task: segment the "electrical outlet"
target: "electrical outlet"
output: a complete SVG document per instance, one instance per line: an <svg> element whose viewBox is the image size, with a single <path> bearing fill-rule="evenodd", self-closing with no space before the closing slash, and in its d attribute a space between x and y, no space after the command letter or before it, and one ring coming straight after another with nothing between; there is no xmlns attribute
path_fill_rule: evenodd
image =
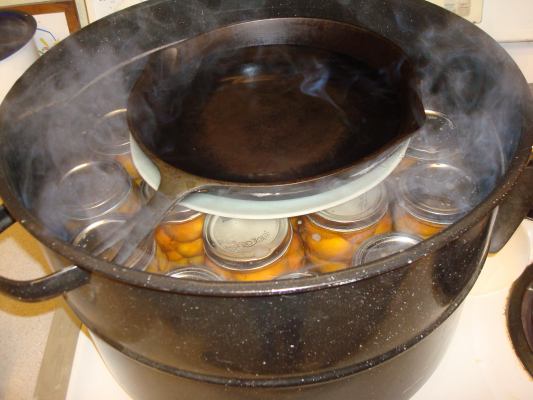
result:
<svg viewBox="0 0 533 400"><path fill-rule="evenodd" d="M442 7L470 21L476 23L480 23L482 20L483 4L483 0L427 0L430 2L437 5Z"/></svg>

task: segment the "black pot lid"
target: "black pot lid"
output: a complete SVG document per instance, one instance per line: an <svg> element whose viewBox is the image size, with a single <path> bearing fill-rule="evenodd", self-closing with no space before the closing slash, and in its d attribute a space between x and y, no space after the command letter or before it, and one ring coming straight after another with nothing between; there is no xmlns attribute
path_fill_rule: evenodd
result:
<svg viewBox="0 0 533 400"><path fill-rule="evenodd" d="M0 61L6 59L20 49L29 42L35 33L37 24L34 18L30 14L9 10L0 10Z"/></svg>
<svg viewBox="0 0 533 400"><path fill-rule="evenodd" d="M529 373L533 378L533 263L523 273L517 281L513 284L509 301L507 315L508 328L515 351Z"/></svg>

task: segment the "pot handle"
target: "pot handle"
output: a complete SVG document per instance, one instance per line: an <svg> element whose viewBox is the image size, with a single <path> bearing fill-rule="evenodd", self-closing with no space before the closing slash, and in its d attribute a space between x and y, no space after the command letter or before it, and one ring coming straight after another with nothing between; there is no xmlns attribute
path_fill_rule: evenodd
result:
<svg viewBox="0 0 533 400"><path fill-rule="evenodd" d="M86 284L89 280L91 274L75 266L69 266L49 275L31 280L21 281L5 278L0 276L0 292L23 301L40 301L55 297ZM9 214L3 204L0 208L0 233L1 233L16 222Z"/></svg>
<svg viewBox="0 0 533 400"><path fill-rule="evenodd" d="M523 220L533 208L533 155L529 163L518 179L515 185L503 202L499 205L497 218L495 224L493 234L491 240L489 252L492 253L498 252L509 240Z"/></svg>

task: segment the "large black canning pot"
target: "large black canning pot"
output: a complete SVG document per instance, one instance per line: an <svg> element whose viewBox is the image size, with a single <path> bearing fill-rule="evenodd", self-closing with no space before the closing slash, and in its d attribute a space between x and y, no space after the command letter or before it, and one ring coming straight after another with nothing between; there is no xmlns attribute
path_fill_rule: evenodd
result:
<svg viewBox="0 0 533 400"><path fill-rule="evenodd" d="M70 306L93 333L98 348L118 380L134 398L221 399L349 399L408 399L425 381L436 366L452 334L460 305L476 280L492 241L494 250L503 245L523 216L522 208L530 199L530 172L525 169L533 141L532 108L528 87L515 64L493 40L466 21L423 1L320 1L175 1L151 1L99 21L66 40L44 56L17 83L0 108L0 193L11 215L47 247L58 273L38 280L20 283L0 277L0 290L23 300L37 300L64 293ZM49 177L66 169L74 153L82 157L86 149L74 138L100 114L124 105L130 88L143 69L145 53L228 24L261 19L290 17L327 19L362 26L392 40L405 50L421 75L423 103L454 117L464 133L461 144L462 158L482 178L484 200L462 219L443 232L405 252L352 269L316 277L290 281L239 283L217 283L188 281L134 271L99 260L59 239L46 225ZM5 214L1 224L9 225L9 216Z"/></svg>

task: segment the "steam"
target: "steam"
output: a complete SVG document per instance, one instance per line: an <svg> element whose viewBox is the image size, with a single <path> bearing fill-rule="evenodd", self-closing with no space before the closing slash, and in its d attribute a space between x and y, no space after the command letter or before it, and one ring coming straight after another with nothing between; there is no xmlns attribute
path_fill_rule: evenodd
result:
<svg viewBox="0 0 533 400"><path fill-rule="evenodd" d="M3 143L5 154L14 153L18 157L9 157L9 168L17 170L20 178L14 185L24 203L61 239L70 240L73 234L64 228L68 222L60 212L61 204L58 187L61 177L73 167L96 156L88 151L84 138L90 134L97 120L110 111L126 107L128 95L144 68L150 55L165 48L179 36L176 31L181 23L192 21L188 30L190 37L231 21L230 13L223 12L224 8L236 10L251 18L255 15L251 8L241 5L225 5L221 2L210 7L202 2L189 1L180 5L180 17L162 15L150 2L125 11L127 17L115 15L97 23L102 35L97 46L72 36L57 48L50 51L40 63L40 68L32 71L34 78L28 84L20 82L17 93L10 96L3 107L0 127L6 126L11 141ZM465 169L475 181L478 202L491 192L505 171L516 148L521 126L522 81L506 66L508 57L502 49L496 49L489 39L470 38L463 33L467 23L456 19L443 25L437 23L444 22L430 5L421 6L419 15L402 8L394 9L396 2L378 10L381 5L365 3L357 9L351 2L338 0L334 8L337 16L349 17L378 30L393 41L397 40L417 63L420 80L420 91L425 107L448 115L457 126L457 157L446 161ZM306 70L300 88L303 93L323 100L344 113L327 90L330 73L329 67L316 60ZM294 12L282 7L279 15L292 16ZM88 180L87 187L96 186L101 182ZM270 5L275 4L265 0L254 4ZM248 74L257 73L250 64ZM420 32L419 23L429 27ZM424 136L433 133L421 131Z"/></svg>
<svg viewBox="0 0 533 400"><path fill-rule="evenodd" d="M331 104L340 111L344 112L333 100L326 90L326 85L330 77L330 69L315 59L311 67L304 76L303 80L300 86L301 91L309 96L320 98Z"/></svg>
<svg viewBox="0 0 533 400"><path fill-rule="evenodd" d="M352 128L352 123L346 114L345 110L338 105L328 93L326 86L330 78L331 71L327 66L313 58L310 68L305 70L303 79L300 88L301 91L309 96L319 98L333 106L340 114L343 124L350 129ZM346 82L350 87L357 78L356 76L352 82Z"/></svg>
<svg viewBox="0 0 533 400"><path fill-rule="evenodd" d="M424 32L418 32L412 16L404 13L394 13L398 30L417 39L411 42L409 52L417 58L419 63L420 87L421 95L426 108L442 112L450 117L456 126L457 141L449 146L454 146L458 156L447 161L465 169L471 174L479 188L480 194L478 200L490 193L506 169L510 160L509 156L515 149L523 117L520 113L520 105L523 100L523 83L514 71L506 66L508 56L504 50L493 44L489 38L482 35L473 37L465 33L467 22L460 19L446 20L446 26L438 25L439 18L433 6L427 5L427 13L421 13L415 18L432 21ZM421 135L431 135L431 132L421 131Z"/></svg>

